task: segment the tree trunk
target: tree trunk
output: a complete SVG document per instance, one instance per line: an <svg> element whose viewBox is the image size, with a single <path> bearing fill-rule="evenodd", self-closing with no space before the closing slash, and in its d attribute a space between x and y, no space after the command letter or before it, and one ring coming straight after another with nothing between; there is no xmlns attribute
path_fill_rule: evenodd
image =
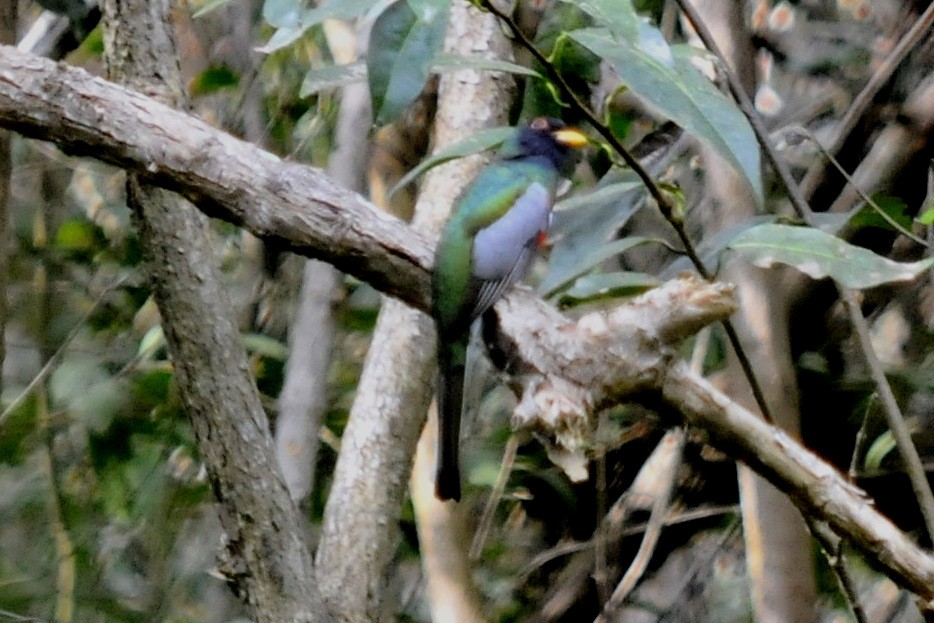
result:
<svg viewBox="0 0 934 623"><path fill-rule="evenodd" d="M172 193L144 184L134 173L127 176L127 199L133 213L173 362L175 378L187 408L216 497L226 541L226 560L221 568L233 588L250 607L256 622L305 622L326 620L325 613L314 591L311 559L299 529L298 518L278 470L267 423L246 359L216 265L206 217ZM183 94L167 0L104 0L105 59L110 76L172 104L180 104Z"/></svg>
<svg viewBox="0 0 934 623"><path fill-rule="evenodd" d="M345 433L324 520L324 531L317 559L319 578L325 598L344 621L372 621L378 616L387 565L394 554L397 522L409 477L415 446L433 390L434 368L434 327L430 318L393 299L384 302ZM446 76L451 92L445 93L445 78L438 96L449 104L446 111L439 110L435 131L435 148L447 145L482 128L504 123L510 100L505 89L512 89L511 77L481 80L482 73L465 73ZM437 235L461 189L474 177L484 160L476 156L435 169L425 178L412 225L419 231ZM460 0L453 5L449 41L459 36L464 44L501 58L508 45L491 16L479 14ZM464 28L481 28L476 32L456 32Z"/></svg>

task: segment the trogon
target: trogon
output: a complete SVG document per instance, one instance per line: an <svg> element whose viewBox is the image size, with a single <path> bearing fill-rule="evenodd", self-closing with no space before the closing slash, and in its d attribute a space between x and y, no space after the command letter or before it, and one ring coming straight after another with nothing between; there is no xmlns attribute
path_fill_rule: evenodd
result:
<svg viewBox="0 0 934 623"><path fill-rule="evenodd" d="M540 117L517 129L513 137L504 143L495 160L482 171L462 195L444 229L436 254L432 283L432 313L437 325L439 372L437 398L439 424L436 481L436 496L442 500L460 500L459 440L467 350L471 324L496 302L507 288L525 275L537 249L545 239L559 181L572 173L575 162L575 149L587 144L587 136L555 119Z"/></svg>

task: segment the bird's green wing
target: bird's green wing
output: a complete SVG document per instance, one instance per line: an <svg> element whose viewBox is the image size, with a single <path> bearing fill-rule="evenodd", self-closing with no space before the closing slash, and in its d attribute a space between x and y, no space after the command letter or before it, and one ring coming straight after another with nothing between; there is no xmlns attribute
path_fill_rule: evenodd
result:
<svg viewBox="0 0 934 623"><path fill-rule="evenodd" d="M521 168L505 163L489 167L481 173L458 203L454 218L462 221L465 233L471 236L500 218L508 211L534 180Z"/></svg>

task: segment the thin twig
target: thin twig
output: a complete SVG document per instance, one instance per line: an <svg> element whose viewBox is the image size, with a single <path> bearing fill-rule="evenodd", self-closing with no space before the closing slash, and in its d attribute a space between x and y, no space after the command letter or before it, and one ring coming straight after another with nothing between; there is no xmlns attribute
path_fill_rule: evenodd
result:
<svg viewBox="0 0 934 623"><path fill-rule="evenodd" d="M668 462L656 477L663 480L663 486L658 489L651 508L649 522L635 557L596 619L594 623L605 623L613 619L613 614L622 604L644 574L658 543L677 479L678 467L681 461L685 438L684 428L674 428L660 443L675 443L675 447L669 451Z"/></svg>
<svg viewBox="0 0 934 623"><path fill-rule="evenodd" d="M503 496L507 482L516 458L519 443L517 434L512 434L507 441L498 477L488 498L472 542L468 555L471 561L479 560L491 529L496 510Z"/></svg>
<svg viewBox="0 0 934 623"><path fill-rule="evenodd" d="M595 547L594 539L584 541L564 541L537 555L516 574L517 584L527 581L528 577L540 568L553 560L590 549ZM700 508L678 513L670 513L663 521L664 527L702 520L721 515L737 515L740 507L736 504ZM612 536L627 537L643 534L649 527L650 522L646 521L632 525L624 529L612 522L608 526L608 531L617 530Z"/></svg>
<svg viewBox="0 0 934 623"><path fill-rule="evenodd" d="M811 533L818 542L827 561L837 580L846 601L850 607L856 623L867 623L866 614L860 603L857 589L854 581L846 568L843 552L844 541L827 526L809 517L804 517Z"/></svg>
<svg viewBox="0 0 934 623"><path fill-rule="evenodd" d="M928 483L921 461L880 363L872 347L868 326L853 291L836 282L839 294L847 309L853 329L856 334L883 406L887 421L905 464L915 494L918 498L929 539L934 540L934 495ZM720 59L723 71L727 77L730 89L753 128L762 149L778 174L799 217L810 226L814 226L811 209L791 175L786 163L778 157L769 140L759 116L748 97L742 89L738 78L726 63L723 56L697 11L688 0L676 0L710 52Z"/></svg>
<svg viewBox="0 0 934 623"><path fill-rule="evenodd" d="M929 247L930 243L926 240L916 235L904 227L896 220L882 209L871 197L856 184L854 179L828 149L824 147L816 137L806 128L801 126L787 128L789 135L803 136L813 144L833 166L864 202L868 205L895 230L900 234L922 246Z"/></svg>
<svg viewBox="0 0 934 623"><path fill-rule="evenodd" d="M596 460L597 473L596 478L596 526L593 540L594 544L594 576L599 603L606 603L610 596L609 587L609 577L607 561L607 554L608 522L603 521L606 515L607 501L607 462L606 458L607 448L603 441L600 430L607 417L606 413L600 413L598 417L597 437L599 441L598 453Z"/></svg>
<svg viewBox="0 0 934 623"><path fill-rule="evenodd" d="M874 408L878 403L878 397L874 394L869 398L860 427L855 438L854 447L851 457L847 473L848 480L855 485L858 475L858 463L860 459L864 454L865 447L868 441L868 427Z"/></svg>
<svg viewBox="0 0 934 623"><path fill-rule="evenodd" d="M46 362L37 374L26 387L0 414L0 428L11 414L15 411L57 367L70 344L79 334L93 315L98 311L106 296L126 282L130 275L128 274L118 279L103 290L92 306L75 325L65 338L57 350Z"/></svg>
<svg viewBox="0 0 934 623"><path fill-rule="evenodd" d="M805 220L813 213L800 192L792 191L796 186L790 170L785 162L778 157L769 140L767 129L756 111L753 103L745 91L739 78L726 62L725 57L697 11L688 0L675 0L681 8L705 46L720 62L720 68L726 77L729 89L735 100L751 125L755 135L767 159L780 178L783 184L789 191L788 195L794 209L799 217Z"/></svg>
<svg viewBox="0 0 934 623"><path fill-rule="evenodd" d="M934 3L931 3L908 32L902 37L857 96L835 128L835 135L825 151L832 156L836 156L863 113L882 87L888 82L897 67L908 54L929 32L934 22ZM823 178L824 166L818 161L808 170L801 184L802 192L805 197L811 197Z"/></svg>
<svg viewBox="0 0 934 623"><path fill-rule="evenodd" d="M49 623L45 620L30 616L21 615L4 609L0 609L0 617L13 621L25 623Z"/></svg>
<svg viewBox="0 0 934 623"><path fill-rule="evenodd" d="M859 322L853 321L853 328L869 368L870 376L874 383L890 429L905 465L911 484L920 506L929 539L934 540L934 495L928 483L924 467L898 405L891 387L886 378L884 369L874 350L868 328L854 293L850 290L838 285L841 296L852 318L859 318Z"/></svg>

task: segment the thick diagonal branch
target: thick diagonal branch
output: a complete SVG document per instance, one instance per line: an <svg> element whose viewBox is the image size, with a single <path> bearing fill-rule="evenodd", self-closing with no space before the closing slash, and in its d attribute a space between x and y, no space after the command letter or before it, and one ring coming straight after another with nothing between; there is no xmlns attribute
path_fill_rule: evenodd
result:
<svg viewBox="0 0 934 623"><path fill-rule="evenodd" d="M313 582L312 561L299 526L297 511L292 505L276 462L269 428L230 307L211 244L209 223L203 215L175 194L141 182L146 177L130 172L127 177L127 202L131 209L175 370L175 378L190 417L201 455L214 490L225 541L225 562L220 569L234 589L250 607L256 621L302 623L329 621ZM173 104L184 100L168 0L103 0L105 62L111 76Z"/></svg>
<svg viewBox="0 0 934 623"><path fill-rule="evenodd" d="M67 153L101 160L140 175L140 179L180 193L207 214L240 225L261 238L279 239L285 247L303 255L323 260L422 310L427 307L428 291L427 269L432 259L427 241L393 217L377 211L360 196L335 184L320 169L284 161L272 154L218 130L192 116L186 115L139 93L95 77L78 68L17 52L14 48L0 47L0 125L32 138L55 141Z"/></svg>

